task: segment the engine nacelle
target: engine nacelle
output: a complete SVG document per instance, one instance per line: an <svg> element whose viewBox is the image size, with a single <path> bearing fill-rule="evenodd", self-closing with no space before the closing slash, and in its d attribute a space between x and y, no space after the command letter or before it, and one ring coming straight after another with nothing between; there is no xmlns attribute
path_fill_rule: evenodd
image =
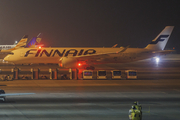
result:
<svg viewBox="0 0 180 120"><path fill-rule="evenodd" d="M73 57L62 57L60 60L59 66L67 68L77 68L77 63L78 65L77 59Z"/></svg>

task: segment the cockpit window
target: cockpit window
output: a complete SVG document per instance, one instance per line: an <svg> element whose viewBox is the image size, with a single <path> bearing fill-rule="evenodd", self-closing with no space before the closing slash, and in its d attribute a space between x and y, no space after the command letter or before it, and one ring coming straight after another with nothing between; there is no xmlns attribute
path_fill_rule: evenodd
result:
<svg viewBox="0 0 180 120"><path fill-rule="evenodd" d="M11 52L7 54L11 55L15 55L14 54L13 52Z"/></svg>

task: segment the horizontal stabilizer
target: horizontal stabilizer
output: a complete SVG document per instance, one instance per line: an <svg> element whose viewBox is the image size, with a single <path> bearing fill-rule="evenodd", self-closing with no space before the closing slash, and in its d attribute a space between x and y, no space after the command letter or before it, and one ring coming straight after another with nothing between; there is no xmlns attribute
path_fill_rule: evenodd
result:
<svg viewBox="0 0 180 120"><path fill-rule="evenodd" d="M156 51L152 53L159 55L163 55L171 53L175 51L176 50L164 50L160 51Z"/></svg>

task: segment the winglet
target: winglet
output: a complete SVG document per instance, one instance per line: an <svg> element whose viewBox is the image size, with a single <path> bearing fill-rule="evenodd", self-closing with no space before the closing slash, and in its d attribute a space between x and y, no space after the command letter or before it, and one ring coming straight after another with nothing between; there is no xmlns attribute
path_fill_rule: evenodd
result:
<svg viewBox="0 0 180 120"><path fill-rule="evenodd" d="M119 44L116 44L111 47L114 48Z"/></svg>
<svg viewBox="0 0 180 120"><path fill-rule="evenodd" d="M129 48L130 46L129 44L127 47L123 48L124 49L118 52L118 53L126 51L128 47Z"/></svg>

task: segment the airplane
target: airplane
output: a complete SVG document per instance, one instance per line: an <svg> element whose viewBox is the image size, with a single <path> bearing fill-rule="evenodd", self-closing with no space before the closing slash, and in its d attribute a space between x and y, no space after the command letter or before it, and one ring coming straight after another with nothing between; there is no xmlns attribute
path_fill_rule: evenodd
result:
<svg viewBox="0 0 180 120"><path fill-rule="evenodd" d="M5 94L5 91L1 89L0 90L0 100L5 101L6 100L6 96L10 96L19 95L31 95L36 93L13 93Z"/></svg>
<svg viewBox="0 0 180 120"><path fill-rule="evenodd" d="M0 45L0 50L14 50L18 48L23 47L25 46L28 39L28 36L26 35L24 35L21 40L17 43L17 41L15 41L14 45Z"/></svg>
<svg viewBox="0 0 180 120"><path fill-rule="evenodd" d="M0 45L0 50L5 50L13 48L17 45L17 41L14 41L16 42L12 45Z"/></svg>
<svg viewBox="0 0 180 120"><path fill-rule="evenodd" d="M33 48L40 47L36 45L39 44L42 38L42 34L40 33L36 36L38 37L33 37L27 44L25 47L26 48ZM39 45L42 46L44 45Z"/></svg>
<svg viewBox="0 0 180 120"><path fill-rule="evenodd" d="M1 45L0 48L1 46L0 53L0 59L3 59L5 56L9 55L7 54L9 53L13 50L23 47L27 46L26 45L27 39L28 41L28 36L26 35L24 35L20 41L15 45Z"/></svg>
<svg viewBox="0 0 180 120"><path fill-rule="evenodd" d="M13 50L15 50L21 48L34 48L38 47L36 46L39 42L40 43L42 36L40 36L41 34L40 32L40 35L39 33L37 37L34 37L28 42L27 43L28 37L29 36L25 35L23 37L16 46L10 49L4 49L0 50L0 59L2 59L6 56Z"/></svg>
<svg viewBox="0 0 180 120"><path fill-rule="evenodd" d="M125 47L115 48L109 47L111 48L100 48L96 47L86 48L77 48L63 47L65 48L57 47L45 47L41 49L29 48L21 48L13 51L4 58L5 61L11 62L15 64L24 63L32 64L37 63L54 63L59 64L59 66L67 68L80 68L91 69L95 69L94 66L96 64L117 63L123 63L132 62L136 61L150 58L170 53L171 52L175 50L164 50L166 44L169 38L174 27L175 26L166 26L158 36L149 44L144 48L129 48L129 46Z"/></svg>

